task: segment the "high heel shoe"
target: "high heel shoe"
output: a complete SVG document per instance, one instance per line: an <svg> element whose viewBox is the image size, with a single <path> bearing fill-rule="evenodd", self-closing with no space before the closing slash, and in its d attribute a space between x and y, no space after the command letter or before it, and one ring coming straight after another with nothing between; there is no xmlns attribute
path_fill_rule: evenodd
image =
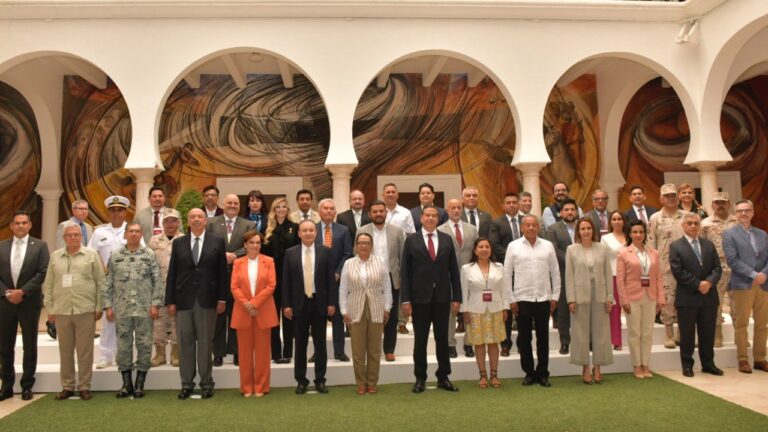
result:
<svg viewBox="0 0 768 432"><path fill-rule="evenodd" d="M643 367L639 366L635 367L634 366L634 371L633 373L635 378L640 379L644 379L645 377L643 370Z"/></svg>
<svg viewBox="0 0 768 432"><path fill-rule="evenodd" d="M490 379L490 385L494 388L500 388L502 384L497 375L497 370L491 370Z"/></svg>
<svg viewBox="0 0 768 432"><path fill-rule="evenodd" d="M478 383L479 388L484 389L488 388L488 379L487 372L485 371L480 371L480 379Z"/></svg>
<svg viewBox="0 0 768 432"><path fill-rule="evenodd" d="M602 384L603 380L602 374L598 368L597 367L593 367L592 369L593 381L595 384Z"/></svg>
<svg viewBox="0 0 768 432"><path fill-rule="evenodd" d="M586 367L583 367L582 378L583 383L589 385L593 384L593 378L589 371L588 367L584 366Z"/></svg>

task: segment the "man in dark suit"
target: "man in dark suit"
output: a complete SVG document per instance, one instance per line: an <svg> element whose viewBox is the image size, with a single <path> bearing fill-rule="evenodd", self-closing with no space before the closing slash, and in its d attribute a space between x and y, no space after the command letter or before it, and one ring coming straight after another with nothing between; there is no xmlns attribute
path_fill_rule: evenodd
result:
<svg viewBox="0 0 768 432"><path fill-rule="evenodd" d="M416 232L421 228L421 218L424 206L431 205L437 209L439 217L438 225L445 223L448 219L447 214L443 208L434 205L434 197L435 199L434 187L429 183L426 182L419 185L419 197L420 205L410 209Z"/></svg>
<svg viewBox="0 0 768 432"><path fill-rule="evenodd" d="M331 249L332 264L334 271L334 283L332 288L338 293L340 277L345 261L353 256L352 245L352 238L347 227L333 221L336 214L335 205L332 199L326 198L318 202L318 210L321 220L316 226L317 234L315 240L316 245ZM351 361L344 351L345 341L345 328L341 313L332 315L332 330L334 353L334 359L344 362ZM333 304L338 310L338 304Z"/></svg>
<svg viewBox="0 0 768 432"><path fill-rule="evenodd" d="M176 238L173 242L167 277L165 302L169 315L177 317L177 337L180 351L179 370L183 388L177 397L182 400L190 397L195 385L194 380L196 369L200 376L201 395L204 400L213 397L214 382L212 376L212 346L217 314L224 314L226 307L226 300L229 290L225 239L205 230L206 219L205 212L199 209L191 209L188 214L189 235Z"/></svg>
<svg viewBox="0 0 768 432"><path fill-rule="evenodd" d="M364 210L365 204L365 197L362 191L358 190L353 190L350 194L350 209L337 215L337 222L342 225L346 226L349 230L352 238L354 239L357 231L360 227L371 222L368 213Z"/></svg>
<svg viewBox="0 0 768 432"><path fill-rule="evenodd" d="M227 268L228 272L227 286L228 288L233 264L236 259L245 255L243 235L253 228L253 223L247 219L238 216L240 209L240 202L237 195L231 194L224 197L224 214L208 219L206 231L225 239ZM213 341L214 367L222 366L224 357L228 354L233 354L233 364L238 365L238 357L236 331L230 327L234 301L229 287L226 291L226 313L218 316Z"/></svg>
<svg viewBox="0 0 768 432"><path fill-rule="evenodd" d="M560 217L560 221L548 227L546 234L546 239L552 243L555 249L559 266L561 287L557 309L557 324L561 345L559 353L564 355L569 353L570 335L570 314L566 298L565 281L564 277L565 273L565 262L566 250L574 241L576 221L578 208L574 200L567 198L561 202Z"/></svg>
<svg viewBox="0 0 768 432"><path fill-rule="evenodd" d="M466 186L462 192L462 198L463 210L461 214L461 220L469 223L477 228L480 237L488 238L490 225L492 219L490 214L478 208L479 195L477 187L473 186Z"/></svg>
<svg viewBox="0 0 768 432"><path fill-rule="evenodd" d="M603 191L598 189L593 192L592 197L593 209L583 215L591 220L601 236L611 231L611 227L609 217L610 212L608 209L609 196Z"/></svg>
<svg viewBox="0 0 768 432"><path fill-rule="evenodd" d="M693 377L693 355L696 333L698 333L699 345L698 349L703 372L715 375L723 375L723 371L714 364L714 346L715 332L718 316L719 299L716 287L722 271L716 248L711 241L699 237L701 222L698 213L688 213L683 216L682 225L684 236L670 244L669 257L670 268L677 283L677 291L675 300L680 334L680 355L684 377Z"/></svg>
<svg viewBox="0 0 768 432"><path fill-rule="evenodd" d="M630 190L629 200L632 204L631 208L624 212L624 215L630 223L640 220L648 224L651 216L659 210L657 208L645 205L645 197L644 190L640 185L634 185Z"/></svg>
<svg viewBox="0 0 768 432"><path fill-rule="evenodd" d="M216 186L212 185L207 185L203 190L204 206L199 209L204 211L207 217L209 218L222 215L224 212L222 208L218 206L219 190Z"/></svg>
<svg viewBox="0 0 768 432"><path fill-rule="evenodd" d="M30 214L20 211L13 216L10 226L13 236L9 239L0 242L0 376L2 383L0 390L0 401L12 397L15 382L14 353L18 326L21 326L23 345L23 374L20 381L23 401L32 399L32 388L34 384L37 361L37 330L42 304L41 285L44 280L49 262L49 254L47 245L44 241L28 236L32 225Z"/></svg>
<svg viewBox="0 0 768 432"><path fill-rule="evenodd" d="M413 314L413 322L415 338L413 356L416 381L411 390L415 393L424 392L427 375L427 347L430 325L434 328L435 341L438 364L436 375L439 388L449 391L459 391L448 378L451 371L448 343L448 329L450 313L458 313L462 299L459 270L453 243L450 236L437 230L439 214L436 207L429 205L424 207L421 217L422 228L405 240L401 264L401 299L403 313L407 316Z"/></svg>
<svg viewBox="0 0 768 432"><path fill-rule="evenodd" d="M302 243L286 250L283 267L283 278L280 289L281 291L284 316L293 321L295 342L294 372L297 383L296 394L305 394L309 383L306 377L307 363L307 345L311 329L315 355L315 388L320 393L328 393L325 381L327 363L326 340L327 317L335 315L338 295L332 262L331 250L315 243L317 234L315 225L310 219L299 223L299 236Z"/></svg>

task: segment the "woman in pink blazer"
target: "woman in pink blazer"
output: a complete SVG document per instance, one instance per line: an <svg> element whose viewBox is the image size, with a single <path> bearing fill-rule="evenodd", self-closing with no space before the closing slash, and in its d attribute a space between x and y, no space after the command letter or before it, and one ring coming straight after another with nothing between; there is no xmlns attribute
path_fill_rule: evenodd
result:
<svg viewBox="0 0 768 432"><path fill-rule="evenodd" d="M634 370L635 377L640 379L653 377L649 365L652 343L652 333L655 315L660 311L665 302L662 274L659 262L659 253L654 249L645 245L647 234L646 224L640 220L630 223L630 241L628 246L620 250L617 256L616 269L616 278L619 297L619 301L626 315L629 332L629 341L630 355Z"/></svg>
<svg viewBox="0 0 768 432"><path fill-rule="evenodd" d="M233 309L231 327L237 331L237 336L239 355L240 387L244 397L256 396L260 397L269 392L270 387L271 329L278 324L276 309L273 297L276 281L275 267L273 259L260 253L263 235L255 231L249 231L243 236L246 255L236 260L233 265L231 280L231 290L235 303Z"/></svg>

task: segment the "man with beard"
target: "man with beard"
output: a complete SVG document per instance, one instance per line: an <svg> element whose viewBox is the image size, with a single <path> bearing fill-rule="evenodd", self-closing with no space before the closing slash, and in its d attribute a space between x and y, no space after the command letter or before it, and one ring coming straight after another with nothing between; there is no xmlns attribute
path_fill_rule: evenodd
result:
<svg viewBox="0 0 768 432"><path fill-rule="evenodd" d="M547 229L546 237L554 246L559 267L560 275L561 287L557 310L556 321L560 339L561 345L559 352L564 355L569 353L570 335L570 313L568 307L565 290L565 263L566 251L569 246L574 243L575 230L577 218L576 217L577 208L576 203L572 199L566 198L561 205L560 216L561 220Z"/></svg>
<svg viewBox="0 0 768 432"><path fill-rule="evenodd" d="M563 204L567 198L569 200L569 188L564 182L556 182L553 187L553 193L554 203L544 209L542 215L542 219L544 224L544 228L548 229L552 225L560 221L561 217L560 215ZM582 210L577 206L576 206L579 219L582 215Z"/></svg>

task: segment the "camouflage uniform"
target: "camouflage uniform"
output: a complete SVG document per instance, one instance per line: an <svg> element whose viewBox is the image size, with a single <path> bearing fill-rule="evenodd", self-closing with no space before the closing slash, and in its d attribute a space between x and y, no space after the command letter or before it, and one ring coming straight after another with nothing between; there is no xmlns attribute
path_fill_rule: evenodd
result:
<svg viewBox="0 0 768 432"><path fill-rule="evenodd" d="M702 221L702 227L701 236L713 242L719 256L722 269L722 274L717 286L717 290L720 304L718 308L718 320L716 330L715 343L715 347L722 347L722 325L724 321L722 317L722 307L724 303L724 298L730 278L731 270L728 265L722 245L722 238L724 231L738 225L738 221L733 214L729 214L727 219L723 220L714 215L706 218Z"/></svg>
<svg viewBox="0 0 768 432"><path fill-rule="evenodd" d="M668 342L674 338L673 327L676 320L675 295L676 289L676 283L671 271L669 263L669 248L670 244L684 235L681 224L684 212L678 209L672 217L667 216L662 209L651 216L649 221L648 244L659 252L661 271L662 269L665 298L666 303L661 311L661 319L666 328L667 334L667 343L664 345L668 348L675 348L674 341Z"/></svg>
<svg viewBox="0 0 768 432"><path fill-rule="evenodd" d="M137 363L137 370L146 372L151 366L150 360L152 345L152 320L149 314L150 306L163 306L163 286L159 273L159 266L152 251L142 246L133 253L125 247L111 254L103 295L104 308L112 308L115 316L117 339L117 351L116 360L119 371L131 371L133 356L134 332L136 337Z"/></svg>
<svg viewBox="0 0 768 432"><path fill-rule="evenodd" d="M163 299L165 294L165 281L167 276L173 240L184 235L180 230L171 240L163 233L151 237L148 246L154 253L159 266L161 279L163 288ZM163 306L159 311L159 317L154 322L153 334L154 344L165 346L168 341L172 344L177 344L176 327L176 319L167 313L167 308Z"/></svg>

